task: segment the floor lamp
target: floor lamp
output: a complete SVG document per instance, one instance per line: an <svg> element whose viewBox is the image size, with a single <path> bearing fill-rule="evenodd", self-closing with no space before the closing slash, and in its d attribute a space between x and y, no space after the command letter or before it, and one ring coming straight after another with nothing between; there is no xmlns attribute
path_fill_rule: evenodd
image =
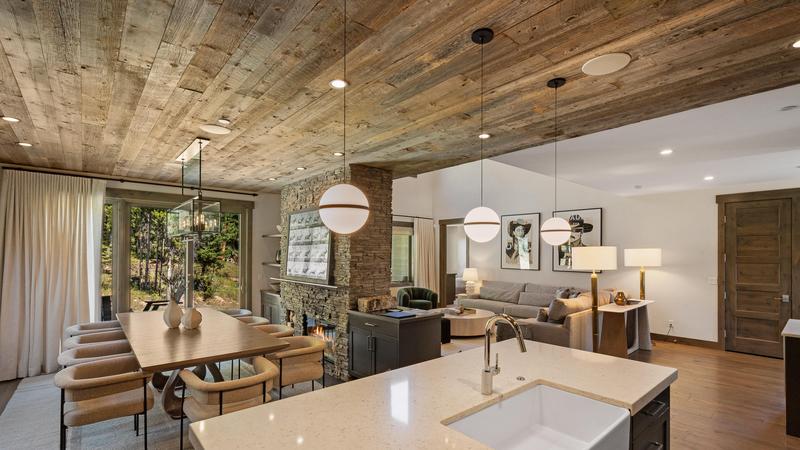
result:
<svg viewBox="0 0 800 450"><path fill-rule="evenodd" d="M592 317L593 352L597 352L599 348L599 316L598 309L599 303L598 298L597 279L598 281L597 271L606 270L617 270L617 248L614 246L590 246L586 247L572 247L572 270L577 271L591 271Z"/></svg>
<svg viewBox="0 0 800 450"><path fill-rule="evenodd" d="M639 299L644 300L645 298L645 267L661 267L661 254L662 252L660 248L641 248L637 249L624 249L624 265L630 267L640 267L640 292Z"/></svg>

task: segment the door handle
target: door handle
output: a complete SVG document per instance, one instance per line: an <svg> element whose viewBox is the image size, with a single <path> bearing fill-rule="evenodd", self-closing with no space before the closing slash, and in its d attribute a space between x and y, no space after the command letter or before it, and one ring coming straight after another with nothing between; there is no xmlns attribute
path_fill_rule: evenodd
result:
<svg viewBox="0 0 800 450"><path fill-rule="evenodd" d="M784 294L779 297L775 297L772 299L777 300L779 300L784 303L790 303L790 295L788 294Z"/></svg>
<svg viewBox="0 0 800 450"><path fill-rule="evenodd" d="M368 322L364 322L364 325L370 327L376 327L376 325L372 323Z"/></svg>

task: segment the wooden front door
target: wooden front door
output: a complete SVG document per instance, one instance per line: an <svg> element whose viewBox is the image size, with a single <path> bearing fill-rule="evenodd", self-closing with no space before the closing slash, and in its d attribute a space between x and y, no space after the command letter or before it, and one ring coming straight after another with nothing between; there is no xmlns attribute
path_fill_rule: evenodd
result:
<svg viewBox="0 0 800 450"><path fill-rule="evenodd" d="M723 220L724 232L724 281L723 302L725 306L725 349L773 357L783 357L781 331L791 315L792 283L792 200L788 198L726 203Z"/></svg>

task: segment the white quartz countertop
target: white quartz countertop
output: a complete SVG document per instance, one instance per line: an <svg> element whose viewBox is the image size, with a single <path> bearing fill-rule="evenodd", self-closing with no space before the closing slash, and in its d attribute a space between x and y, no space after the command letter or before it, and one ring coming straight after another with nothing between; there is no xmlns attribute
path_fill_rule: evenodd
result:
<svg viewBox="0 0 800 450"><path fill-rule="evenodd" d="M678 378L676 369L530 341L526 341L528 353L520 353L515 339L492 344L492 353L499 352L501 373L494 377L494 394L486 397L479 392L484 348L477 348L407 367L334 386L191 424L190 437L195 448L206 449L300 448L353 449L486 449L484 445L444 425L534 385L544 384L626 408L634 414Z"/></svg>
<svg viewBox="0 0 800 450"><path fill-rule="evenodd" d="M782 336L789 337L800 338L800 320L796 319L788 319L787 323L782 331Z"/></svg>

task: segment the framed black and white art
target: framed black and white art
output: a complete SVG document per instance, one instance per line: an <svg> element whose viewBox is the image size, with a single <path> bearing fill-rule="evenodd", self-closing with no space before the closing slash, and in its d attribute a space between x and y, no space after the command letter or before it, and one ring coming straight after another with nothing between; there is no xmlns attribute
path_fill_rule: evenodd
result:
<svg viewBox="0 0 800 450"><path fill-rule="evenodd" d="M540 253L539 249L540 213L524 213L525 214L502 215L501 220L501 269L532 270L540 270Z"/></svg>
<svg viewBox="0 0 800 450"><path fill-rule="evenodd" d="M561 217L568 221L572 230L572 234L567 242L558 246L554 246L552 252L552 271L572 272L572 248L580 246L602 246L602 208L592 208L590 209L580 209L556 211L553 212L553 217Z"/></svg>

